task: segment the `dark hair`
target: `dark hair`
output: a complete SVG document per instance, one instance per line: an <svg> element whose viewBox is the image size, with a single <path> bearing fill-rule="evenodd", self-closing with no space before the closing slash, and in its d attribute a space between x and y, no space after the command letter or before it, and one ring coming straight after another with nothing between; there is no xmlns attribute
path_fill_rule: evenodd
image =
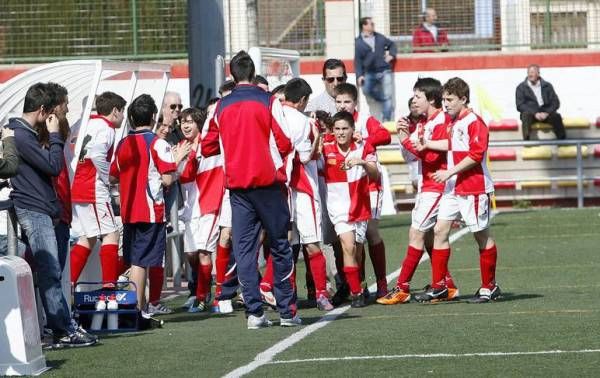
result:
<svg viewBox="0 0 600 378"><path fill-rule="evenodd" d="M209 99L206 104L207 106L207 107L211 105L215 104L221 99L218 97L213 97Z"/></svg>
<svg viewBox="0 0 600 378"><path fill-rule="evenodd" d="M432 78L419 78L414 85L413 90L418 90L424 93L427 100L430 101L434 101L434 106L438 109L442 107L442 87L440 81L436 79Z"/></svg>
<svg viewBox="0 0 600 378"><path fill-rule="evenodd" d="M230 70L235 82L246 81L251 82L255 75L255 68L254 63L251 58L249 54L242 50L233 57L230 62Z"/></svg>
<svg viewBox="0 0 600 378"><path fill-rule="evenodd" d="M206 120L207 112L205 108L197 108L193 107L185 109L181 112L181 119L183 120L189 116L196 123L198 130L202 130L202 128Z"/></svg>
<svg viewBox="0 0 600 378"><path fill-rule="evenodd" d="M153 116L158 113L158 109L155 102L151 96L147 94L143 94L134 99L133 101L129 106L127 111L128 115L128 119L130 124L134 129L139 127L148 126L152 125Z"/></svg>
<svg viewBox="0 0 600 378"><path fill-rule="evenodd" d="M332 119L332 124L334 124L338 121L342 120L347 122L352 128L355 128L355 123L354 118L352 114L344 110L342 110L334 115Z"/></svg>
<svg viewBox="0 0 600 378"><path fill-rule="evenodd" d="M412 106L412 101L414 97L415 96L413 96L409 98L408 101L408 107L410 111L410 107Z"/></svg>
<svg viewBox="0 0 600 378"><path fill-rule="evenodd" d="M252 84L256 85L261 84L266 85L268 88L269 84L267 80L267 79L260 75L255 75L252 81Z"/></svg>
<svg viewBox="0 0 600 378"><path fill-rule="evenodd" d="M460 99L464 97L466 98L466 104L468 104L470 99L469 100L470 93L468 84L460 78L455 77L448 80L443 86L443 92L453 95L456 95Z"/></svg>
<svg viewBox="0 0 600 378"><path fill-rule="evenodd" d="M56 99L57 103L57 105L59 105L67 101L68 92L66 88L63 86L59 84L52 82L48 82L47 84L50 91L52 91Z"/></svg>
<svg viewBox="0 0 600 378"><path fill-rule="evenodd" d="M367 24L369 20L372 20L372 17L361 17L359 21L359 28L361 32L363 30L363 26Z"/></svg>
<svg viewBox="0 0 600 378"><path fill-rule="evenodd" d="M332 58L333 59L327 59L324 63L322 71L322 77L325 78L326 76L326 70L332 70L341 67L343 70L343 77L347 77L346 69L345 65L341 60Z"/></svg>
<svg viewBox="0 0 600 378"><path fill-rule="evenodd" d="M280 84L271 90L271 94L274 95L276 95L280 93L284 93L284 90L286 86L286 84Z"/></svg>
<svg viewBox="0 0 600 378"><path fill-rule="evenodd" d="M348 83L339 83L335 88L335 93L336 97L338 95L347 94L351 96L354 102L357 102L358 96L358 91L356 86L352 84Z"/></svg>
<svg viewBox="0 0 600 378"><path fill-rule="evenodd" d="M331 131L333 124L331 115L327 112L322 110L318 110L314 113L316 118L327 130Z"/></svg>
<svg viewBox="0 0 600 378"><path fill-rule="evenodd" d="M122 112L126 104L126 100L117 94L113 92L108 91L101 94L95 99L96 109L99 114L105 116L110 115L114 108Z"/></svg>
<svg viewBox="0 0 600 378"><path fill-rule="evenodd" d="M221 96L225 91L229 92L232 91L235 87L236 85L234 81L232 80L225 80L227 81L223 82L219 88L219 91L218 91Z"/></svg>
<svg viewBox="0 0 600 378"><path fill-rule="evenodd" d="M308 99L308 98L312 92L310 85L302 78L294 78L287 82L284 88L284 93L286 101L296 104L300 102L304 98Z"/></svg>
<svg viewBox="0 0 600 378"><path fill-rule="evenodd" d="M50 112L53 108L59 104L56 98L54 91L45 83L36 83L28 88L25 96L23 109L23 113L30 113L39 110L43 106L45 112Z"/></svg>

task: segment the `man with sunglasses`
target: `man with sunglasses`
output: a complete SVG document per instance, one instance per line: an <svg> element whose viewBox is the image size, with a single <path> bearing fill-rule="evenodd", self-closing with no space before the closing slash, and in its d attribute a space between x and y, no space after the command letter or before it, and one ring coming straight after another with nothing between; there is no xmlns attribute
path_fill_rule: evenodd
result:
<svg viewBox="0 0 600 378"><path fill-rule="evenodd" d="M354 60L357 80L357 84L362 87L364 94L382 105L382 121L393 121L394 115L393 90L394 86L392 70L392 63L395 59L397 51L395 43L383 35L374 31L374 24L372 18L368 17L364 17L360 19L360 34L355 41L355 58Z"/></svg>
<svg viewBox="0 0 600 378"><path fill-rule="evenodd" d="M322 73L322 79L325 87L325 91L315 97L311 98L306 107L305 112L314 112L320 110L328 112L330 115L334 115L337 111L335 101L335 88L338 84L346 82L347 76L345 65L340 59L329 59L324 62Z"/></svg>
<svg viewBox="0 0 600 378"><path fill-rule="evenodd" d="M179 93L170 91L165 93L160 117L163 125L170 125L171 129L166 139L170 145L177 145L181 140L185 139L181 131L180 122L181 112L183 108L181 97Z"/></svg>

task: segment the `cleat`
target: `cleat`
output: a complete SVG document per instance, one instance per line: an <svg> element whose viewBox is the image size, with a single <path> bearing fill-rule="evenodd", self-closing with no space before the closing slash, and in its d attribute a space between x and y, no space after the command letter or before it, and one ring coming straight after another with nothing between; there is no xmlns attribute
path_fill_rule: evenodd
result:
<svg viewBox="0 0 600 378"><path fill-rule="evenodd" d="M415 294L415 299L419 302L423 303L424 302L429 302L433 303L445 300L447 300L448 296L448 289L444 287L442 288L438 288L430 287L426 292L419 294Z"/></svg>
<svg viewBox="0 0 600 378"><path fill-rule="evenodd" d="M388 294L383 297L377 299L377 303L384 305L392 305L396 304L407 303L410 301L411 297L410 293L405 291L398 287L394 287Z"/></svg>
<svg viewBox="0 0 600 378"><path fill-rule="evenodd" d="M387 280L386 279L382 279L377 281L377 289L376 298L378 299L384 297L388 294L387 284Z"/></svg>
<svg viewBox="0 0 600 378"><path fill-rule="evenodd" d="M467 301L470 303L478 304L481 303L485 303L496 300L501 297L501 291L499 286L495 285L493 289L481 288L476 292L474 296Z"/></svg>
<svg viewBox="0 0 600 378"><path fill-rule="evenodd" d="M181 307L181 308L188 309L193 305L195 300L196 300L196 296L189 296L186 301Z"/></svg>
<svg viewBox="0 0 600 378"><path fill-rule="evenodd" d="M280 318L280 326L283 327L293 327L302 325L302 321L300 317L296 315L292 318Z"/></svg>
<svg viewBox="0 0 600 378"><path fill-rule="evenodd" d="M460 295L459 289L457 288L448 288L448 295L447 300L452 301L450 300L455 300L459 299Z"/></svg>
<svg viewBox="0 0 600 378"><path fill-rule="evenodd" d="M206 311L208 309L208 305L206 301L202 300L198 300L196 299L193 304L188 310L187 312L190 313L197 313Z"/></svg>
<svg viewBox="0 0 600 378"><path fill-rule="evenodd" d="M261 288L260 287L260 292L262 300L262 301L268 305L273 308L276 308L276 299L272 291L266 291Z"/></svg>
<svg viewBox="0 0 600 378"><path fill-rule="evenodd" d="M247 329L252 330L268 327L272 325L272 322L267 318L265 314L261 315L263 316L257 317L259 316L249 315L249 316L247 320Z"/></svg>
<svg viewBox="0 0 600 378"><path fill-rule="evenodd" d="M146 312L151 313L155 315L164 315L173 313L173 310L169 308L160 302L156 304L158 305L154 305L150 303L147 304L147 307Z"/></svg>
<svg viewBox="0 0 600 378"><path fill-rule="evenodd" d="M367 306L367 303L363 292L362 294L352 295L351 298L351 307L354 308L361 308Z"/></svg>
<svg viewBox="0 0 600 378"><path fill-rule="evenodd" d="M59 335L53 335L53 339L52 348L71 348L91 346L99 342L96 336L91 335L82 329L79 328L74 331L70 333L61 336Z"/></svg>
<svg viewBox="0 0 600 378"><path fill-rule="evenodd" d="M349 291L348 286L344 285L336 292L332 298L331 302L332 302L333 306L337 307L347 301L349 295Z"/></svg>
<svg viewBox="0 0 600 378"><path fill-rule="evenodd" d="M334 309L334 307L326 296L322 295L320 295L316 302L316 306L318 310L323 311L330 311Z"/></svg>

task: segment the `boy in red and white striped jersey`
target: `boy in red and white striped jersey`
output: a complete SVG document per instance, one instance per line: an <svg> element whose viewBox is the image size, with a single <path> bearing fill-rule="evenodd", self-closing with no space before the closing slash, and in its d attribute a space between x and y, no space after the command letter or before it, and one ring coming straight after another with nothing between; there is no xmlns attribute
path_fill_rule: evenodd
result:
<svg viewBox="0 0 600 378"><path fill-rule="evenodd" d="M423 146L417 141L418 149L425 148L442 151L447 151L448 169L440 169L431 176L435 181L446 185L440 204L438 216L434 231L434 248L432 252L432 281L431 288L421 295L414 297L421 302L443 299L448 297L448 290L445 277L448 271L448 262L450 255L449 233L453 221L460 216L473 234L480 251L481 286L470 302L481 303L497 299L502 294L495 280L497 253L496 244L489 231L490 221L490 199L494 189L492 180L486 162L489 132L485 122L469 108L469 85L460 78L452 78L443 85L443 100L448 114L452 118L447 128L449 136L447 140L427 141Z"/></svg>
<svg viewBox="0 0 600 378"><path fill-rule="evenodd" d="M353 114L343 111L336 114L333 119L335 142L324 143L323 148L324 171L327 188L327 204L328 212L343 249L344 271L352 298L352 307L363 307L367 304L362 290L360 275L360 267L363 245L366 238L367 223L371 216L371 208L369 190L369 181L378 179L379 174L375 149L367 141L355 142L353 136L355 131Z"/></svg>

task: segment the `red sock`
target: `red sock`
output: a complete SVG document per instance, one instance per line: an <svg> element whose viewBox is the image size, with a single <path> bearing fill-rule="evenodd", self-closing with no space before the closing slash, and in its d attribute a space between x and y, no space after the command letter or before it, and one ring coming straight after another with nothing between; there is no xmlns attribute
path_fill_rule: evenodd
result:
<svg viewBox="0 0 600 378"><path fill-rule="evenodd" d="M370 257L373 267L376 279L378 281L386 279L386 266L385 245L383 239L379 244L375 245L369 245L369 253Z"/></svg>
<svg viewBox="0 0 600 378"><path fill-rule="evenodd" d="M321 250L309 256L310 270L311 271L315 286L316 296L323 295L327 296L326 283L327 285L326 268L326 260Z"/></svg>
<svg viewBox="0 0 600 378"><path fill-rule="evenodd" d="M445 278L446 286L449 288L456 288L456 286L451 275L449 271L448 271L446 276Z"/></svg>
<svg viewBox="0 0 600 378"><path fill-rule="evenodd" d="M212 263L205 265L199 262L198 269L198 279L196 291L196 296L199 301L202 301L206 299L207 295L210 291L210 284L212 276Z"/></svg>
<svg viewBox="0 0 600 378"><path fill-rule="evenodd" d="M357 295L362 293L362 288L360 278L359 267L355 266L346 266L343 268L346 278L346 280L350 288L351 295Z"/></svg>
<svg viewBox="0 0 600 378"><path fill-rule="evenodd" d="M406 292L410 292L410 283L418 265L421 258L423 254L423 250L420 250L409 245L407 249L406 255L402 263L401 271L397 281L397 286Z"/></svg>
<svg viewBox="0 0 600 378"><path fill-rule="evenodd" d="M224 282L226 278L227 268L230 258L230 249L226 247L222 247L221 245L217 245L216 260L215 259L216 267L216 282L219 286Z"/></svg>
<svg viewBox="0 0 600 378"><path fill-rule="evenodd" d="M118 270L117 269L118 275L119 275L123 274L128 268L129 270L129 266L125 260L123 256L119 256L118 259L118 266L117 264Z"/></svg>
<svg viewBox="0 0 600 378"><path fill-rule="evenodd" d="M266 261L266 265L260 285L264 292L265 291L272 291L274 278L273 275L274 274L273 269L273 264L271 255L269 253L269 255Z"/></svg>
<svg viewBox="0 0 600 378"><path fill-rule="evenodd" d="M107 282L116 282L118 278L118 245L114 244L107 244L101 246L99 254L101 264L102 272L102 281Z"/></svg>
<svg viewBox="0 0 600 378"><path fill-rule="evenodd" d="M448 263L450 255L450 249L435 249L435 247L432 251L432 287L438 288L445 287L445 278L447 274L448 270Z"/></svg>
<svg viewBox="0 0 600 378"><path fill-rule="evenodd" d="M157 305L160 299L161 294L164 282L164 267L160 266L156 266L154 267L150 267L148 275L149 277L149 302L154 305Z"/></svg>
<svg viewBox="0 0 600 378"><path fill-rule="evenodd" d="M90 249L79 244L75 244L71 250L70 255L70 274L72 283L76 283L80 275L86 264L88 258L91 252Z"/></svg>
<svg viewBox="0 0 600 378"><path fill-rule="evenodd" d="M497 256L497 249L495 243L493 246L487 249L480 250L480 269L481 273L482 287L486 288L491 289L495 286L495 276Z"/></svg>

